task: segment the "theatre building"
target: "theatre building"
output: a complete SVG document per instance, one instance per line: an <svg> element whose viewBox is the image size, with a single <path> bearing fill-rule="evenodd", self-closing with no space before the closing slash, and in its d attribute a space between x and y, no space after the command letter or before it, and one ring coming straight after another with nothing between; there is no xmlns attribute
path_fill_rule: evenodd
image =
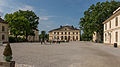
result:
<svg viewBox="0 0 120 67"><path fill-rule="evenodd" d="M54 29L50 31L49 32L49 40L54 41L54 40L57 41L66 41L64 40L69 41L79 41L80 39L80 30L76 28L75 28L72 26L60 26L60 28Z"/></svg>
<svg viewBox="0 0 120 67"><path fill-rule="evenodd" d="M113 12L113 15L103 22L104 26L104 43L111 44L118 43L116 44L120 45L120 6L118 9Z"/></svg>

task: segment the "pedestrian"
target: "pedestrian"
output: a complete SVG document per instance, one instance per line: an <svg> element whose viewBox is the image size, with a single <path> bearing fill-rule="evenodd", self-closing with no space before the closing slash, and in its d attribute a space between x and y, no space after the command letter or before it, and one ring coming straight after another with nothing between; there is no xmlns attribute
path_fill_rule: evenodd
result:
<svg viewBox="0 0 120 67"><path fill-rule="evenodd" d="M59 39L59 43L60 45L60 41Z"/></svg>
<svg viewBox="0 0 120 67"><path fill-rule="evenodd" d="M43 44L42 39L41 37L40 41L42 45Z"/></svg>
<svg viewBox="0 0 120 67"><path fill-rule="evenodd" d="M52 40L50 40L50 45L52 42Z"/></svg>

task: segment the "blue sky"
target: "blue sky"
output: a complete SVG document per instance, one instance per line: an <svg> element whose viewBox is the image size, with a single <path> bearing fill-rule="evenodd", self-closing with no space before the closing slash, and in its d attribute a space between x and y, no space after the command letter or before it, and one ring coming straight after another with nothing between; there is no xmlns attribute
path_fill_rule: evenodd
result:
<svg viewBox="0 0 120 67"><path fill-rule="evenodd" d="M84 16L84 11L88 9L92 4L96 4L98 2L109 1L111 0L0 0L0 14L2 17L3 18L5 17L3 16L7 13L11 13L16 11L20 9L23 10L33 10L36 14L36 15L40 17L39 23L38 27L40 31L43 30L47 31L48 32L50 30L57 28L61 25L73 25L75 27L79 28L79 24L78 26L80 19L80 18ZM115 0L118 1L120 0Z"/></svg>

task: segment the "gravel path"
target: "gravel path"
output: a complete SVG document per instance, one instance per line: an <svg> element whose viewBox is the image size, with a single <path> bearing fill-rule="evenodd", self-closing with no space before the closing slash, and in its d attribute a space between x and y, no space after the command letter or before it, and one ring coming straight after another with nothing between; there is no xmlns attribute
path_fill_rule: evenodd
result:
<svg viewBox="0 0 120 67"><path fill-rule="evenodd" d="M120 48L113 48L113 47L102 44L100 44L89 42L82 42L76 41L78 42L63 43L59 44L55 44L49 45L50 44L44 45L39 44L41 43L12 43L11 45L13 52L13 60L15 60L17 64L17 67L120 67ZM4 47L1 47L0 45L0 60L2 60L2 54L1 56Z"/></svg>

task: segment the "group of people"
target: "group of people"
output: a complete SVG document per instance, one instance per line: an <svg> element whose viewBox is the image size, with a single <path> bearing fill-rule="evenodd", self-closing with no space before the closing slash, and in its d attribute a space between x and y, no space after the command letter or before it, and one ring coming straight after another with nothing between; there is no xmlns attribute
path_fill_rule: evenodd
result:
<svg viewBox="0 0 120 67"><path fill-rule="evenodd" d="M51 39L50 41L45 39L40 39L40 43L42 44L46 44L46 42L49 42L50 44L55 43L59 43L59 45L61 41L57 40L58 41L54 40L52 41Z"/></svg>

